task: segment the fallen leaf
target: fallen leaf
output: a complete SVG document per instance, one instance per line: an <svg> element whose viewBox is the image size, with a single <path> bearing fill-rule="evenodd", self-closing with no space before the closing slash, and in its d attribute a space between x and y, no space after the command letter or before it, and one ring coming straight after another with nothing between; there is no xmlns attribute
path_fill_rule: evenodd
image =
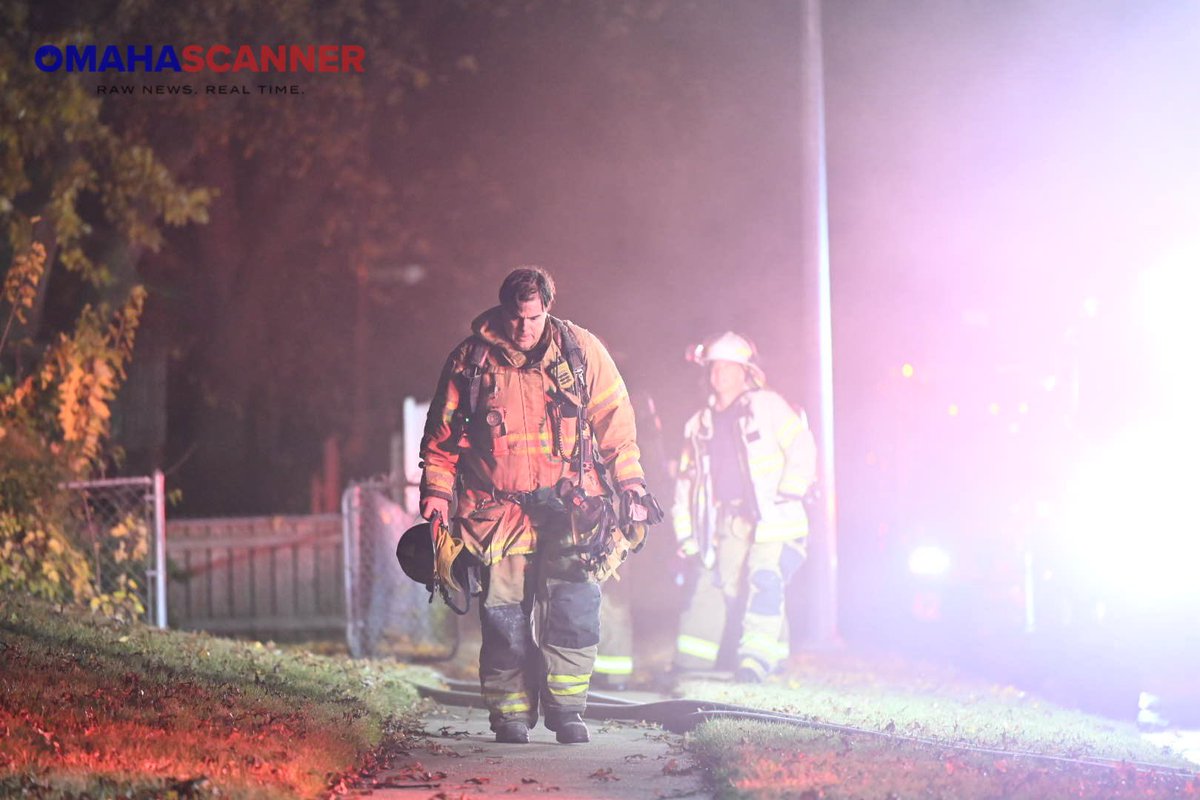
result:
<svg viewBox="0 0 1200 800"><path fill-rule="evenodd" d="M696 766L681 766L677 759L672 758L662 767L662 773L666 775L686 775L695 771Z"/></svg>

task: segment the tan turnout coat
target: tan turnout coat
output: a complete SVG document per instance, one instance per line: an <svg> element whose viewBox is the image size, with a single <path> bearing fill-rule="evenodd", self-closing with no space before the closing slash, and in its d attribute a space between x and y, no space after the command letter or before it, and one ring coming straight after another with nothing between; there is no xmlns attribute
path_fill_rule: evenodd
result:
<svg viewBox="0 0 1200 800"><path fill-rule="evenodd" d="M420 495L458 501L453 515L457 532L468 550L488 566L508 554L529 554L537 549L537 534L521 506L503 499L505 493L521 493L555 485L562 477L576 478L576 419L554 413L556 397L577 398L553 321L548 319L542 343L527 354L514 348L502 333L501 309L497 306L481 314L472 324L473 335L459 344L448 358L429 410L421 451L424 468ZM644 482L632 407L623 381L605 346L588 330L568 322L584 355L590 400L586 416L596 444L593 457L604 465L608 482L615 491ZM479 386L477 405L464 425L460 411L468 411L470 390L469 365L474 338L487 342L488 354ZM594 468L582 477L587 494L598 495L605 491Z"/></svg>

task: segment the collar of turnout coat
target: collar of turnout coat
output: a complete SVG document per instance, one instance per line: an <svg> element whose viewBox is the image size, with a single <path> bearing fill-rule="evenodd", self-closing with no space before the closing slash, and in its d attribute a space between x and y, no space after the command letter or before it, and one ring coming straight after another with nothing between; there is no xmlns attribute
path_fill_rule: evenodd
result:
<svg viewBox="0 0 1200 800"><path fill-rule="evenodd" d="M493 348L493 354L503 358L511 366L519 369L529 364L538 363L544 356L552 334L553 324L548 319L540 341L528 352L518 350L503 333L504 318L501 306L495 306L477 316L471 325L473 333Z"/></svg>

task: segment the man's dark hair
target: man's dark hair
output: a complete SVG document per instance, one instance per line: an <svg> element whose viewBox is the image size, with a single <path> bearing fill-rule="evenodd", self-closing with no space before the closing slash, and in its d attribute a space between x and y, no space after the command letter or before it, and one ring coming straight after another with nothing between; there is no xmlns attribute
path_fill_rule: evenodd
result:
<svg viewBox="0 0 1200 800"><path fill-rule="evenodd" d="M510 311L515 311L519 304L539 296L544 307L549 308L555 296L555 285L553 279L544 268L536 266L525 266L514 269L504 280L499 290L499 298L501 306Z"/></svg>

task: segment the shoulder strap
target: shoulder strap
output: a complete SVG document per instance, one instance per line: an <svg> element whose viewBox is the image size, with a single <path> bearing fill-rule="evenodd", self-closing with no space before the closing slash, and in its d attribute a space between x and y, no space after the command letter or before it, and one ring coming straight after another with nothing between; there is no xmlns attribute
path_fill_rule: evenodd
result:
<svg viewBox="0 0 1200 800"><path fill-rule="evenodd" d="M574 379L581 406L586 407L590 399L586 379L586 360L577 338L568 322L548 315L559 335L560 346Z"/></svg>
<svg viewBox="0 0 1200 800"><path fill-rule="evenodd" d="M576 415L577 450L576 455L576 469L581 480L587 465L594 465L601 485L608 494L612 494L613 490L605 476L602 462L593 459L592 446L592 435L587 416L587 408L590 398L586 377L586 358L577 338L569 322L548 315L559 335L561 349L574 378L579 402Z"/></svg>
<svg viewBox="0 0 1200 800"><path fill-rule="evenodd" d="M464 373L468 379L469 383L467 416L472 415L477 410L483 374L489 348L486 342L477 337L473 337L470 343Z"/></svg>

